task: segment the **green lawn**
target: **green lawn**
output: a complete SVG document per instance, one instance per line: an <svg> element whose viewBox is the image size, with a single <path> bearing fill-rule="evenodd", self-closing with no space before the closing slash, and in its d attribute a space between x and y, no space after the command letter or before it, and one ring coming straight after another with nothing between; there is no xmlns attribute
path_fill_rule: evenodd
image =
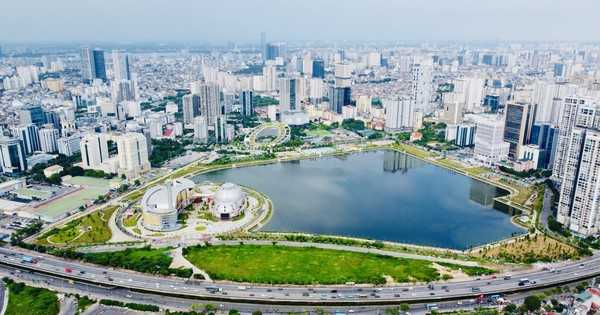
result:
<svg viewBox="0 0 600 315"><path fill-rule="evenodd" d="M184 250L185 257L192 263L209 274L212 279L219 280L231 280L241 282L291 284L337 284L349 282L362 283L385 283L384 274L393 277L396 282L434 281L440 278L440 274L431 266L431 262L422 260L396 258L389 256L337 250L332 250L309 247L294 247L266 245L237 245L230 246L189 247Z"/></svg>
<svg viewBox="0 0 600 315"><path fill-rule="evenodd" d="M40 207L39 214L53 216L62 214L68 212L73 212L77 211L79 207L87 203L87 202L95 200L97 197L106 193L106 190L91 188L86 188L81 190L74 193L70 194L65 198L59 197L57 200L49 202Z"/></svg>
<svg viewBox="0 0 600 315"><path fill-rule="evenodd" d="M8 284L9 290L9 295L8 304L5 315L18 315L29 314L33 315L40 314L48 315L59 314L60 305L56 293L46 289L38 288L27 286L22 283L17 283L13 282Z"/></svg>
<svg viewBox="0 0 600 315"><path fill-rule="evenodd" d="M99 243L108 241L112 236L108 222L112 214L119 207L115 206L110 206L89 214L81 218L68 222L63 228L56 228L44 234L38 239L38 243L45 245L59 245L72 244ZM83 227L89 227L89 230L82 232Z"/></svg>
<svg viewBox="0 0 600 315"><path fill-rule="evenodd" d="M140 213L135 213L132 217L128 219L124 219L123 221L123 225L126 227L132 227L136 225L137 223L138 218L140 217Z"/></svg>
<svg viewBox="0 0 600 315"><path fill-rule="evenodd" d="M311 130L306 132L307 136L322 136L327 135L332 133L326 130Z"/></svg>

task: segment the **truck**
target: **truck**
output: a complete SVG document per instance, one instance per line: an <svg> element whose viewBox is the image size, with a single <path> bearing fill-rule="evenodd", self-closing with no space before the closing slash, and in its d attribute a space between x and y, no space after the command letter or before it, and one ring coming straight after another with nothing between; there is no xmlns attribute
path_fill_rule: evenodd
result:
<svg viewBox="0 0 600 315"><path fill-rule="evenodd" d="M71 273L72 271L72 269L67 267L66 269L65 267L65 271L68 273Z"/></svg>
<svg viewBox="0 0 600 315"><path fill-rule="evenodd" d="M27 256L23 256L22 258L22 262L25 263L33 263L33 264L37 263L37 260L34 258Z"/></svg>
<svg viewBox="0 0 600 315"><path fill-rule="evenodd" d="M240 291L245 291L246 289L246 287L244 286L239 286L238 289Z"/></svg>

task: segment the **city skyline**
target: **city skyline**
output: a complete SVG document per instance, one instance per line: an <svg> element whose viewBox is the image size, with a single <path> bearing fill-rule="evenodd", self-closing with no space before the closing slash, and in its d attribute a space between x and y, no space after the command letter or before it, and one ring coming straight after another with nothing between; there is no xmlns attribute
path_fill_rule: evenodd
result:
<svg viewBox="0 0 600 315"><path fill-rule="evenodd" d="M301 6L290 7L288 3L268 0L250 2L234 0L211 2L178 1L174 4L157 1L107 1L100 3L73 3L63 0L50 3L42 1L6 2L0 16L0 29L12 31L0 33L0 43L105 42L137 43L144 42L201 42L228 41L259 42L260 32L267 32L269 41L520 41L528 42L559 41L595 42L599 40L594 32L600 26L593 13L600 11L600 3L590 0L567 1L561 0L551 2L537 0L522 2L514 0L485 2L469 0L458 3L433 0L414 2L381 0L371 4L361 1L328 1L323 3L313 0L303 2Z"/></svg>

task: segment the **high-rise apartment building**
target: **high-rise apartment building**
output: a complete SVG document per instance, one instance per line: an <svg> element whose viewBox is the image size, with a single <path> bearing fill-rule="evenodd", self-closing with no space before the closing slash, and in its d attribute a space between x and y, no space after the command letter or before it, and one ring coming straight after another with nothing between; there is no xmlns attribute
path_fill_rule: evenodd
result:
<svg viewBox="0 0 600 315"><path fill-rule="evenodd" d="M253 100L254 92L251 90L245 90L241 92L240 98L240 102L242 113L242 115L247 116L252 116L254 113L254 105Z"/></svg>
<svg viewBox="0 0 600 315"><path fill-rule="evenodd" d="M18 175L23 172L27 170L27 162L25 152L22 144L20 140L13 138L4 137L0 139L0 157L2 165L2 172L7 175L12 176Z"/></svg>
<svg viewBox="0 0 600 315"><path fill-rule="evenodd" d="M574 232L586 236L598 233L600 229L599 203L600 199L600 103L597 99L575 96L567 96L564 101L553 172L553 177L561 181L560 195L557 216L558 221Z"/></svg>
<svg viewBox="0 0 600 315"><path fill-rule="evenodd" d="M208 133L208 126L207 122L206 117L202 116L198 116L194 118L194 141L202 143L207 143L209 134Z"/></svg>
<svg viewBox="0 0 600 315"><path fill-rule="evenodd" d="M433 82L432 71L431 67L418 64L414 64L412 70L412 89L411 98L414 103L414 109L418 109L426 112L429 106L432 99L433 93Z"/></svg>
<svg viewBox="0 0 600 315"><path fill-rule="evenodd" d="M529 143L533 122L535 121L536 107L537 105L523 102L510 102L506 104L505 113L505 120L504 141L510 143L509 157L516 159L521 156L520 151L522 146Z"/></svg>
<svg viewBox="0 0 600 315"><path fill-rule="evenodd" d="M119 175L124 174L128 179L132 179L140 176L140 175L150 171L151 169L150 163L148 157L146 138L142 133L133 132L118 136L116 141L119 159Z"/></svg>
<svg viewBox="0 0 600 315"><path fill-rule="evenodd" d="M286 44L284 43L268 43L266 44L267 56L267 60L275 60L278 58L286 59Z"/></svg>
<svg viewBox="0 0 600 315"><path fill-rule="evenodd" d="M582 96L569 96L564 98L559 123L559 130L552 176L556 179L561 180L564 178L566 171L566 161L570 145L572 131L575 126L594 127L594 115L597 113L600 106L600 100Z"/></svg>
<svg viewBox="0 0 600 315"><path fill-rule="evenodd" d="M200 97L197 95L189 94L182 97L183 121L184 125L190 125L194 124L195 118L200 115Z"/></svg>
<svg viewBox="0 0 600 315"><path fill-rule="evenodd" d="M205 116L207 119L209 125L214 124L215 118L218 115L220 115L220 94L221 90L218 84L212 83L202 83L197 87L198 91L198 95L200 99L200 115Z"/></svg>
<svg viewBox="0 0 600 315"><path fill-rule="evenodd" d="M386 110L385 130L389 132L396 132L401 130L410 129L412 128L414 111L413 104L409 98L403 97L398 99L392 100L383 99L383 104Z"/></svg>

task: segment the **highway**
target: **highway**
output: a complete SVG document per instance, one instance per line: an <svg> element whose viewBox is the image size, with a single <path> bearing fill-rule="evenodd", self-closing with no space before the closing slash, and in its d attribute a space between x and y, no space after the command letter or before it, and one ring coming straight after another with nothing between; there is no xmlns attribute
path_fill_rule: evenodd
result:
<svg viewBox="0 0 600 315"><path fill-rule="evenodd" d="M347 285L305 287L301 286L279 286L214 283L198 282L194 283L186 282L185 279L145 274L124 270L114 270L108 267L89 264L40 254L32 255L19 248L0 248L0 264L13 266L17 269L28 269L86 282L149 292L202 299L226 301L238 301L254 303L273 304L363 305L388 304L402 302L422 302L472 298L482 294L510 293L528 289L540 288L594 277L600 275L600 257L595 257L586 261L574 262L565 266L557 267L556 272L540 271L512 275L511 279L506 280L502 277L487 276L466 281L433 284L433 290L424 285L383 286ZM22 253L39 260L36 264L22 262ZM519 279L527 278L527 283L519 286Z"/></svg>

